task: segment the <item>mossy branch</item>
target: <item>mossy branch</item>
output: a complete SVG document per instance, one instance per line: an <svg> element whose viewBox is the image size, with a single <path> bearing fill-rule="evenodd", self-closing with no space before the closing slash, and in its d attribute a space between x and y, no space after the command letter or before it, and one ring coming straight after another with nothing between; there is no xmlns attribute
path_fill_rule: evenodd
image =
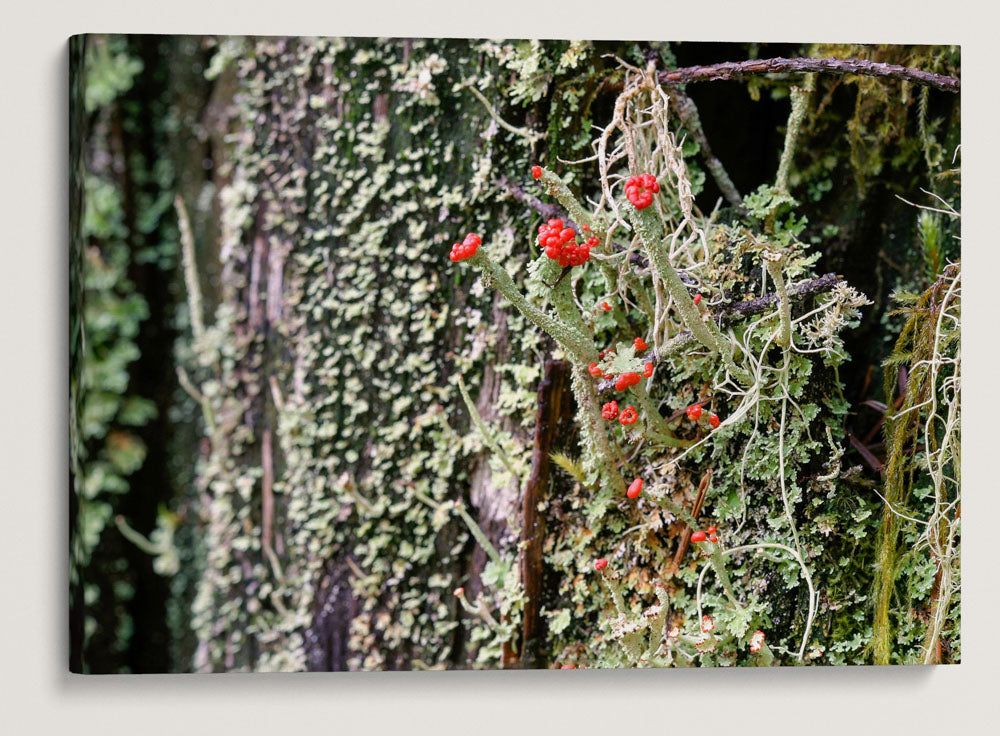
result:
<svg viewBox="0 0 1000 736"><path fill-rule="evenodd" d="M814 75L808 75L806 88L792 87L790 91L791 97L791 111L787 123L785 139L777 174L775 186L779 191L788 192L788 178L797 142L808 108L808 104L814 84Z"/></svg>
<svg viewBox="0 0 1000 736"><path fill-rule="evenodd" d="M791 314L789 297L783 274L785 259L782 254L771 251L765 251L764 256L765 266L775 285L775 289L779 300L779 307L780 325L778 334L776 338L776 343L783 348L788 348L791 344Z"/></svg>
<svg viewBox="0 0 1000 736"><path fill-rule="evenodd" d="M676 437L648 394L642 381L629 389L635 397L637 402L643 410L647 419L646 433L650 438L670 447L687 447L694 443L690 440L684 440Z"/></svg>
<svg viewBox="0 0 1000 736"><path fill-rule="evenodd" d="M584 452L589 452L596 465L600 477L610 488L613 494L619 495L624 493L627 485L618 468L613 451L605 430L605 423L601 415L598 399L593 382L583 365L573 365L571 386L578 405L578 416L581 422L581 446Z"/></svg>
<svg viewBox="0 0 1000 736"><path fill-rule="evenodd" d="M658 72L658 80L663 84L684 84L696 82L738 79L748 75L780 73L818 73L851 74L893 78L931 87L956 94L960 89L960 80L952 77L894 64L861 59L817 58L778 58L754 59L738 62L724 62L712 65L688 67ZM617 85L613 82L604 86L613 90Z"/></svg>
<svg viewBox="0 0 1000 736"><path fill-rule="evenodd" d="M895 346L893 356L908 356L908 361L890 359L885 362L885 391L888 407L884 427L887 450L884 493L885 508L878 538L872 646L873 659L876 664L890 664L894 629L889 611L897 589L899 549L898 540L903 521L920 521L896 511L909 499L917 478L911 453L915 447L921 447L935 495L934 510L919 540L927 544L938 571L931 603L932 613L925 642L924 663L934 661L936 645L948 613L953 585L952 570L960 512L960 457L958 453L960 365L958 347L954 358L945 358L945 346L958 337L960 265L949 265L912 307ZM899 407L892 401L902 362L908 362L911 367ZM956 495L949 500L946 491L945 467L953 464ZM947 417L938 414L939 398L948 406ZM949 377L939 384L938 379L946 365ZM943 386L950 382L953 393L945 397ZM949 314L954 326L946 328Z"/></svg>
<svg viewBox="0 0 1000 736"><path fill-rule="evenodd" d="M572 219L581 226L587 225L597 237L602 239L606 236L608 224L603 218L595 217L578 201L564 181L554 172L544 167L540 167L542 172L540 182L545 187L548 194L560 202Z"/></svg>
<svg viewBox="0 0 1000 736"><path fill-rule="evenodd" d="M625 208L659 278L666 286L685 325L694 337L713 353L719 354L731 374L745 386L754 383L748 372L736 365L732 358L733 347L722 335L717 325L712 321L703 320L700 313L683 281L671 263L665 246L656 235L655 222L652 214L645 210L638 210L627 204Z"/></svg>
<svg viewBox="0 0 1000 736"><path fill-rule="evenodd" d="M482 270L484 286L499 290L524 317L548 334L576 361L587 364L598 360L598 352L592 341L579 331L533 304L521 293L505 269L491 261L481 249L469 261Z"/></svg>

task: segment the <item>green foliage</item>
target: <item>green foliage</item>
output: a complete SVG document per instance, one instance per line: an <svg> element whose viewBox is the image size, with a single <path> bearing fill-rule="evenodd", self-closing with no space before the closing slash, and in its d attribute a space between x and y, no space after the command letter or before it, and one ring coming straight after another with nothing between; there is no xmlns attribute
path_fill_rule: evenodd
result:
<svg viewBox="0 0 1000 736"><path fill-rule="evenodd" d="M950 609L959 585L961 488L960 481L960 366L961 272L958 263L947 266L935 281L903 310L907 317L893 354L885 367L885 393L893 410L887 412L885 426L887 457L885 473L885 504L878 537L877 593L874 622L873 652L876 663L921 661L927 663L943 661L942 649L958 642L941 640L947 621L959 615ZM899 390L898 408L894 399L903 367L908 368L904 389ZM929 618L928 624L915 625L916 618Z"/></svg>
<svg viewBox="0 0 1000 736"><path fill-rule="evenodd" d="M95 37L90 49L87 61L84 106L87 113L92 113L111 104L118 95L130 89L136 76L143 71L142 61L129 54L123 37Z"/></svg>
<svg viewBox="0 0 1000 736"><path fill-rule="evenodd" d="M73 405L76 411L71 427L75 463L74 482L78 523L71 540L71 584L83 587L86 606L83 648L87 648L91 636L121 600L132 596L131 584L123 581L111 589L91 581L122 564L119 556L101 552L98 545L105 544L119 498L130 490L129 478L144 462L147 448L133 430L156 416L156 407L146 399L130 393L130 367L140 354L135 339L149 314L148 304L128 277L131 257L120 188L108 172L87 171L82 178L82 215L79 228L83 264L80 354L74 355ZM122 43L111 40L90 44L81 73L86 78L86 112L98 115L109 114L105 108L131 85L132 78L142 68L140 61L129 58ZM120 635L111 642L118 651L127 647L129 622L118 618Z"/></svg>
<svg viewBox="0 0 1000 736"><path fill-rule="evenodd" d="M148 609L156 583L143 585L132 543L144 535L124 533L129 523L153 523L142 511L155 511L161 490L146 486L134 488L151 455L146 443L150 424L160 420L158 403L164 396L150 394L150 386L136 385L136 377L148 372L149 355L143 355L150 331L170 341L160 321L170 307L148 289L150 280L161 284L170 265L171 235L162 218L171 200L173 169L158 146L170 121L158 117L164 108L155 100L151 111L136 102L152 83L156 70L145 73L139 57L144 41L128 36L90 35L73 39L72 79L81 96L74 103L74 184L79 216L74 226L73 249L80 268L72 288L79 289L71 339L71 397L75 527L71 532L71 582L75 620L82 622L82 635L72 640L74 668L99 672L128 671L132 663L168 659L155 653L137 653L133 639L137 631L143 637L161 625L152 620L133 623L132 616ZM167 575L179 569L171 534L159 527L151 532L157 551L152 570ZM135 588L146 591L137 600Z"/></svg>
<svg viewBox="0 0 1000 736"><path fill-rule="evenodd" d="M787 191L765 184L744 198L744 203L750 215L762 221L776 212L784 205L794 206L797 202Z"/></svg>

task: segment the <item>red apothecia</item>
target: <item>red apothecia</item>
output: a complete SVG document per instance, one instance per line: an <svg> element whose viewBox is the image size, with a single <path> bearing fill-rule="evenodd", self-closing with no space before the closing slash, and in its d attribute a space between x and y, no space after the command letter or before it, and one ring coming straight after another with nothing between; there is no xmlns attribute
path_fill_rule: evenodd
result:
<svg viewBox="0 0 1000 736"><path fill-rule="evenodd" d="M627 372L620 375L616 380L615 385L615 389L619 391L623 391L631 386L639 383L641 379L638 373L632 372Z"/></svg>
<svg viewBox="0 0 1000 736"><path fill-rule="evenodd" d="M627 406L621 413L619 420L622 425L629 425L633 424L637 421L638 415L637 411L634 406Z"/></svg>
<svg viewBox="0 0 1000 736"><path fill-rule="evenodd" d="M453 244L449 257L451 261L455 262L467 259L474 256L482 242L481 238L477 235L473 233L469 233L465 238L461 244L457 243Z"/></svg>
<svg viewBox="0 0 1000 736"><path fill-rule="evenodd" d="M660 187L654 176L650 174L643 174L638 176L632 176L627 179L625 189L626 196L636 209L644 209L652 204L654 194L659 192Z"/></svg>
<svg viewBox="0 0 1000 736"><path fill-rule="evenodd" d="M555 260L563 267L581 265L589 260L591 248L599 243L597 237L592 237L583 243L575 243L576 232L573 228L567 227L561 219L555 218L549 220L538 228L538 242L550 259Z"/></svg>

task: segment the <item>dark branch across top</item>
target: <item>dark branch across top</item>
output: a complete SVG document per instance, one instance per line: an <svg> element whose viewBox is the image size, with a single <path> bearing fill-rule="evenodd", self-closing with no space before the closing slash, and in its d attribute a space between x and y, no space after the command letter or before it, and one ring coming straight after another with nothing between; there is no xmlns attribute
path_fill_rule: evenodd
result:
<svg viewBox="0 0 1000 736"><path fill-rule="evenodd" d="M737 79L747 75L778 73L798 73L811 72L845 74L854 74L895 78L957 94L960 89L960 81L956 78L899 65L856 59L816 58L779 58L757 59L738 62L726 62L710 65L688 67L658 72L658 80L663 84L681 84L706 81L715 81ZM620 81L608 85L609 89L621 88Z"/></svg>

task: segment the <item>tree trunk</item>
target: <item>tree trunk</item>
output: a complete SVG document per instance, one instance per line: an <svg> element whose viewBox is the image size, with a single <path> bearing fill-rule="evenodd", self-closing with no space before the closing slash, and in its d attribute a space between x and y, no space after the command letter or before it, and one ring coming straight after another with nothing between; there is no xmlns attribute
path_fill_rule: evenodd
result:
<svg viewBox="0 0 1000 736"><path fill-rule="evenodd" d="M514 450L527 459L533 415L499 417L497 401L530 403L540 371L533 367L519 386L496 370L544 347L509 342L506 309L446 258L451 243L472 230L509 245L513 226L526 216L500 199L491 183L499 170L527 169L530 153L524 142L498 131L474 96L453 87L488 63L464 42L295 39L253 39L236 73L240 88L233 126L237 143L223 158L236 162L222 196L222 292L211 344L196 345L202 364L213 366L202 390L213 395L217 430L200 477L209 561L199 586L195 625L200 641L198 669L398 669L463 665L474 647L454 623L462 615L451 590L467 580L473 596L486 558L458 519L429 507L417 494L437 503L463 497L494 544L510 549L517 539L506 525L520 499L513 483L494 484L484 453L466 439L469 417L455 389L455 373L463 374L485 419L515 433Z"/></svg>

